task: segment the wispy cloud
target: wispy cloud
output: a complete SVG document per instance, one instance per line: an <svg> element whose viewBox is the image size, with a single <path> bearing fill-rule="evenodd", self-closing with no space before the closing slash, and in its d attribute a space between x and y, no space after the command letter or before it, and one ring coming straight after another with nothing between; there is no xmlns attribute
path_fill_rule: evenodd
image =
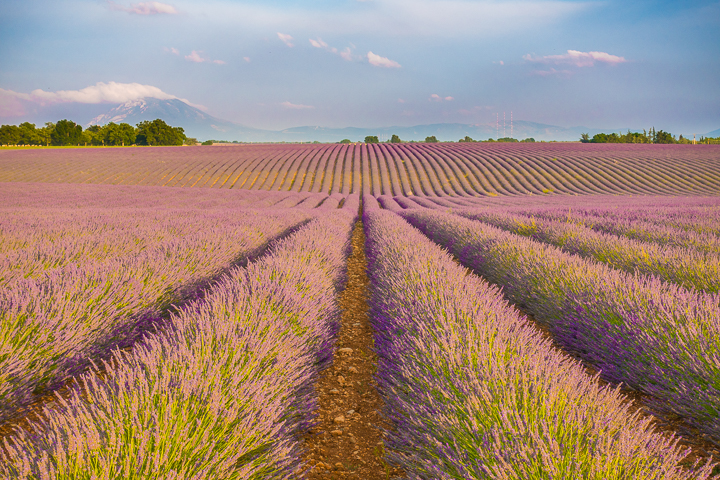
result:
<svg viewBox="0 0 720 480"><path fill-rule="evenodd" d="M163 50L168 53L171 53L175 55L179 55L179 50L173 47L167 48L169 47L163 47Z"/></svg>
<svg viewBox="0 0 720 480"><path fill-rule="evenodd" d="M0 87L0 117L18 117L27 114L23 104L18 97L17 93L10 90L5 90Z"/></svg>
<svg viewBox="0 0 720 480"><path fill-rule="evenodd" d="M243 60L248 63L251 61L250 57L246 56L242 58L244 59Z"/></svg>
<svg viewBox="0 0 720 480"><path fill-rule="evenodd" d="M128 7L117 4L110 0L107 1L108 5L111 10L123 11L129 13L144 15L169 14L173 15L178 14L176 8L171 5L159 2L143 2L135 4L132 4Z"/></svg>
<svg viewBox="0 0 720 480"><path fill-rule="evenodd" d="M613 65L627 62L626 58L603 52L598 52L594 51L588 52L584 52L572 50L568 50L566 54L558 55L551 55L539 57L528 54L523 56L523 59L529 62L547 64L553 64L557 65L564 64L569 64L578 67L591 67L597 62L611 64Z"/></svg>
<svg viewBox="0 0 720 480"><path fill-rule="evenodd" d="M453 101L455 97L450 96L442 97L440 95L436 94L431 94L429 98L430 101L438 102L445 101Z"/></svg>
<svg viewBox="0 0 720 480"><path fill-rule="evenodd" d="M178 99L195 107L204 108L193 104L187 100L167 93L154 86L135 83L99 82L95 85L78 90L64 90L53 92L48 92L41 89L34 90L28 94L16 92L9 90L3 90L3 96L10 97L43 105L74 102L88 104L111 103L120 103L147 98L155 98L163 100Z"/></svg>
<svg viewBox="0 0 720 480"><path fill-rule="evenodd" d="M279 104L284 107L284 108L296 110L309 109L314 109L315 107L310 105L296 104L294 104L288 101L286 101Z"/></svg>
<svg viewBox="0 0 720 480"><path fill-rule="evenodd" d="M337 49L339 48L329 46L326 42L321 39L322 38L317 37L316 39L309 39L310 43L313 47L323 49L332 53L338 55L342 58L347 61L359 60L365 58L359 55L355 55L351 47L347 47L341 51Z"/></svg>
<svg viewBox="0 0 720 480"><path fill-rule="evenodd" d="M558 70L551 68L547 70L534 70L530 72L531 75L544 77L549 76L563 76L570 77L574 72L566 69L564 70Z"/></svg>
<svg viewBox="0 0 720 480"><path fill-rule="evenodd" d="M213 60L206 58L201 55L202 51L197 51L193 50L190 54L185 56L184 58L189 61L193 62L198 63L208 62L223 65L227 63L222 60Z"/></svg>
<svg viewBox="0 0 720 480"><path fill-rule="evenodd" d="M294 47L293 38L291 35L278 32L277 31L278 38L282 41L289 47Z"/></svg>
<svg viewBox="0 0 720 480"><path fill-rule="evenodd" d="M375 66L389 68L399 68L402 66L395 61L389 59L375 54L370 51L367 54L368 62Z"/></svg>
<svg viewBox="0 0 720 480"><path fill-rule="evenodd" d="M314 47L317 48L328 48L328 44L318 37L317 39L309 39L310 44Z"/></svg>

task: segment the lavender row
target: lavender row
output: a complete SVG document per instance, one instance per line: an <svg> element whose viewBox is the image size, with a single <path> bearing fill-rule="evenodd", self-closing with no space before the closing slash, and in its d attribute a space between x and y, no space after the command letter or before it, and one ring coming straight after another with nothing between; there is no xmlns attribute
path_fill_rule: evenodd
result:
<svg viewBox="0 0 720 480"><path fill-rule="evenodd" d="M679 466L687 452L682 452L672 440L653 432L650 421L630 412L627 400L613 388L602 387L575 361L560 353L502 298L501 291L456 265L450 256L393 213L367 208L364 217L367 234L368 269L371 282L372 321L376 331L375 344L379 359L377 380L385 405L385 415L394 423L386 443L389 459L405 470L408 479L444 478L471 479L563 478L608 479L643 478L685 479L709 477L710 467L693 466L693 472Z"/></svg>
<svg viewBox="0 0 720 480"><path fill-rule="evenodd" d="M297 436L309 427L316 401L312 389L319 370L330 360L340 315L335 293L344 281L344 268L355 211L343 208L319 217L273 248L272 252L245 268L235 268L222 279L205 298L194 302L171 317L172 328L149 336L129 352L115 352L101 377L95 372L84 374L68 399L51 408L45 408L43 419L31 433L19 430L4 442L0 472L6 478L78 478L111 479L115 478L272 479L298 478L301 448Z"/></svg>
<svg viewBox="0 0 720 480"><path fill-rule="evenodd" d="M581 214L569 209L544 209L537 209L523 210L516 212L548 220L579 224L598 232L623 236L644 242L651 242L661 245L690 248L703 252L715 254L720 254L720 237L710 232L699 232L671 226L652 220L657 218L654 209L649 209L642 214L638 213L637 218L610 218L606 215ZM713 223L719 223L715 219Z"/></svg>
<svg viewBox="0 0 720 480"><path fill-rule="evenodd" d="M615 382L622 382L649 395L654 408L661 412L673 412L720 444L720 360L716 354L720 347L720 303L716 295L693 292L655 278L621 272L605 265L563 252L557 248L509 233L485 224L438 211L412 210L401 214L436 242L448 248L464 264L502 287L510 299L520 305L550 329L556 341L601 370L604 377Z"/></svg>
<svg viewBox="0 0 720 480"><path fill-rule="evenodd" d="M243 224L245 219L255 217L257 213L245 213L239 210L230 216L228 211L204 210L199 214L197 210L182 209L140 208L131 210L123 209L35 209L19 212L14 215L5 214L0 216L3 226L0 238L16 244L17 248L0 253L0 286L7 288L18 278L39 278L68 267L72 269L135 256L147 251L172 250L173 244L183 237L192 236L198 231L221 228L236 227Z"/></svg>
<svg viewBox="0 0 720 480"><path fill-rule="evenodd" d="M720 255L700 252L695 249L662 245L635 240L626 237L595 231L577 223L537 219L533 217L489 210L460 210L459 214L467 218L487 223L519 235L525 236L560 247L565 252L591 258L622 270L656 276L666 281L675 283L686 288L715 293L720 290Z"/></svg>
<svg viewBox="0 0 720 480"><path fill-rule="evenodd" d="M569 201L560 209L570 214L571 219L575 215L589 219L622 222L642 222L661 227L674 229L684 232L705 235L720 235L720 202L716 196L712 199L698 199L696 204L684 202L679 198L675 204L669 204L659 199L648 202L627 202L623 205L611 208L606 205L585 204L582 200ZM532 213L534 209L528 211L522 213Z"/></svg>
<svg viewBox="0 0 720 480"><path fill-rule="evenodd" d="M143 330L160 321L172 304L185 301L197 293L200 287L232 264L260 253L271 240L311 217L298 211L272 214L248 213L242 214L234 209L213 216L214 226L175 239L156 248L123 258L58 269L38 279L18 279L9 288L0 292L0 383L0 418L6 417L19 407L33 401L36 395L56 387L67 377L85 368L89 359L102 357L111 345L128 345Z"/></svg>

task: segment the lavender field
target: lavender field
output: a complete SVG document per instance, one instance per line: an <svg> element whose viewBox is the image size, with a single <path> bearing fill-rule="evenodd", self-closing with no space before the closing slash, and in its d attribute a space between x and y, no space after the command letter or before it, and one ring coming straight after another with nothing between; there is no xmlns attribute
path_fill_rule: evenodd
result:
<svg viewBox="0 0 720 480"><path fill-rule="evenodd" d="M0 479L202 479L387 478L430 479L720 479L720 162L720 147L702 146L539 144L533 145L365 144L361 145L247 145L228 147L12 150L0 155ZM339 300L343 291L363 280L347 266L353 247L367 260L366 329L372 352L337 344L348 306ZM381 409L364 411L361 398L377 394ZM367 430L382 431L382 443L366 444ZM373 373L371 384L356 375L360 364Z"/></svg>

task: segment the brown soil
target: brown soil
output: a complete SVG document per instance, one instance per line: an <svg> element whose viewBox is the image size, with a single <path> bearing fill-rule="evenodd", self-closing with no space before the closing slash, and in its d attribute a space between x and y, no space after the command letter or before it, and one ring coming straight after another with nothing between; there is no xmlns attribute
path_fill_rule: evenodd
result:
<svg viewBox="0 0 720 480"><path fill-rule="evenodd" d="M373 349L373 336L368 313L368 278L366 274L365 239L362 222L358 220L352 234L352 253L348 260L347 284L340 297L342 312L341 325L333 364L322 375L316 387L318 398L317 425L304 436L306 449L305 470L308 479L355 479L370 480L397 477L404 472L388 465L383 459L384 451L382 429L390 428L380 416L382 402L377 392L374 377L377 362Z"/></svg>

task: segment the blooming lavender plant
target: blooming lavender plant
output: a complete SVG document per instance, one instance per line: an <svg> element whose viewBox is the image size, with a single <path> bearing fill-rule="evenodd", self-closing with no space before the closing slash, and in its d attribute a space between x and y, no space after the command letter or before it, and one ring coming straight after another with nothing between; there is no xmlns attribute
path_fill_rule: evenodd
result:
<svg viewBox="0 0 720 480"><path fill-rule="evenodd" d="M431 238L457 255L462 263L502 287L506 295L547 326L561 345L595 365L608 380L624 383L649 395L655 409L660 412L673 412L720 444L720 358L716 355L720 348L720 303L717 296L690 291L652 277L628 274L491 226L443 212L412 210L401 214Z"/></svg>
<svg viewBox="0 0 720 480"><path fill-rule="evenodd" d="M235 262L246 260L258 254L274 239L310 218L312 214L299 211L272 212L246 211L230 208L205 210L147 209L109 209L91 210L80 227L102 223L111 217L110 228L98 227L99 235L89 236L75 248L63 249L70 241L53 245L53 236L70 237L58 224L51 223L50 231L38 234L37 248L27 244L25 249L35 253L29 256L14 255L13 259L24 258L25 278L19 278L12 262L4 264L9 268L0 272L4 288L0 292L0 419L5 418L43 393L59 385L68 377L87 367L89 360L102 358L112 346L126 347L145 330L160 322L172 304L184 302L196 295L205 284ZM58 221L78 217L58 208ZM66 222L63 227L77 233L76 223ZM31 222L25 225L26 230L47 223ZM82 252L98 256L96 260L84 258ZM17 229L11 233L17 237Z"/></svg>
<svg viewBox="0 0 720 480"><path fill-rule="evenodd" d="M72 390L70 398L44 410L43 420L35 425L33 433L20 430L4 441L0 471L4 478L75 478L274 479L297 478L300 467L298 433L308 428L315 403L312 387L318 372L330 359L339 319L336 292L344 280L344 263L349 250L350 229L356 214L350 207L323 214L246 268L236 268L219 281L205 298L195 301L171 317L172 328L149 336L129 352L115 352L101 376L96 371L82 376L79 387Z"/></svg>
<svg viewBox="0 0 720 480"><path fill-rule="evenodd" d="M379 210L374 199L366 199L364 218L367 235L368 270L371 281L372 321L376 331L375 344L379 359L377 379L385 404L385 415L393 422L386 443L389 459L403 469L409 479L626 479L630 478L675 479L709 478L711 465L684 468L679 465L687 452L682 452L672 440L653 432L650 421L630 412L627 400L615 389L600 386L577 362L562 354L502 298L501 292L454 263L450 256L393 213Z"/></svg>
<svg viewBox="0 0 720 480"><path fill-rule="evenodd" d="M676 283L687 288L716 293L720 290L720 255L700 252L695 249L656 244L630 239L626 237L595 231L580 224L550 220L537 219L532 216L518 215L490 210L481 211L464 210L457 212L462 216L487 223L508 231L560 247L566 252L588 257L625 271L654 275L666 281Z"/></svg>

